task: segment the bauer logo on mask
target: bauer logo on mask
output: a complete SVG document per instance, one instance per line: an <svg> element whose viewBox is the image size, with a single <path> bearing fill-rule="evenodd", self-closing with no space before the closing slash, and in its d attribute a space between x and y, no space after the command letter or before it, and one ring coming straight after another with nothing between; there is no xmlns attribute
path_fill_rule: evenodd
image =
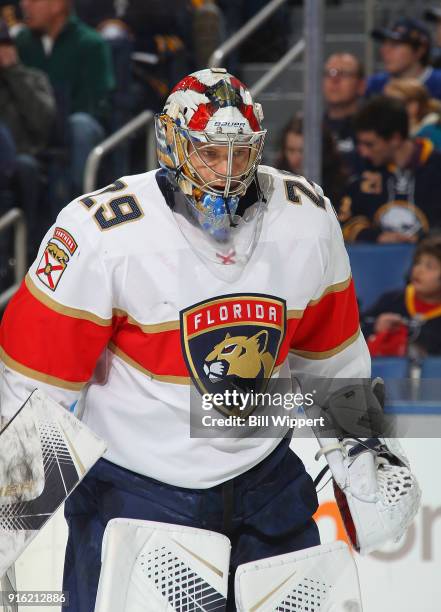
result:
<svg viewBox="0 0 441 612"><path fill-rule="evenodd" d="M256 294L236 294L208 300L188 308L181 312L181 339L183 352L192 380L201 394L223 393L228 390L263 392L276 364L280 346L285 334L286 306L283 300L268 296ZM217 406L219 410L227 414L235 413L236 409Z"/></svg>

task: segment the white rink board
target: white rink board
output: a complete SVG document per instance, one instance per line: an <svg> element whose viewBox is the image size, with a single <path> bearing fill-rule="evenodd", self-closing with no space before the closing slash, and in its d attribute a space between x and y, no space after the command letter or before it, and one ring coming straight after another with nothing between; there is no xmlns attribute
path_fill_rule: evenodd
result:
<svg viewBox="0 0 441 612"><path fill-rule="evenodd" d="M399 544L384 548L381 557L376 553L363 557L356 554L355 558L359 572L362 594L363 612L439 612L441 607L441 488L437 463L441 454L441 439L403 439L401 443L410 460L422 490L422 506L407 535ZM310 439L296 439L292 444L292 448L297 452L312 475L319 473L319 463L315 462L314 456L318 449L317 441ZM324 517L318 520L322 542L329 542L335 540L337 533L335 519ZM320 505L334 500L330 482L319 495ZM328 474L321 483L326 482ZM321 459L320 466L325 465Z"/></svg>

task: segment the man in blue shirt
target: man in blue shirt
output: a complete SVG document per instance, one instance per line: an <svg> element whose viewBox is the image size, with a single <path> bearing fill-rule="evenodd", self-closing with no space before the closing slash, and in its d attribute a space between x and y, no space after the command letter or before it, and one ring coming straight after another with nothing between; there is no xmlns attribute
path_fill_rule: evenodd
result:
<svg viewBox="0 0 441 612"><path fill-rule="evenodd" d="M372 30L372 38L381 41L381 54L384 65L385 71L373 75L369 78L366 95L369 96L381 93L386 83L392 78L415 78L421 81L428 89L432 97L441 99L441 70L429 66L431 46L430 32L425 25L416 19L406 18L400 18L389 28L380 28Z"/></svg>

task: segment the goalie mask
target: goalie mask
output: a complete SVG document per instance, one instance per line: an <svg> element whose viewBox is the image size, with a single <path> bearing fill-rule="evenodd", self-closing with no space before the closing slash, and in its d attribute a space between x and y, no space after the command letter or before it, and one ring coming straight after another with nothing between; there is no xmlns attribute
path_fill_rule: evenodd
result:
<svg viewBox="0 0 441 612"><path fill-rule="evenodd" d="M166 102L163 112L156 117L157 150L159 162L186 197L192 215L204 232L220 243L228 242L231 231L238 223L237 215L240 199L254 180L261 158L266 130L261 129L262 112L260 104L253 104L250 92L240 81L219 67L199 71L187 76L176 85Z"/></svg>

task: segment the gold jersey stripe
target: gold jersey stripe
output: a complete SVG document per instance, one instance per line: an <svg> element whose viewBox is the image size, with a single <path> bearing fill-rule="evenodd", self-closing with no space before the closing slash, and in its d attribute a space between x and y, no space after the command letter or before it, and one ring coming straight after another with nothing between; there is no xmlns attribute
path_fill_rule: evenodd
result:
<svg viewBox="0 0 441 612"><path fill-rule="evenodd" d="M25 278L25 282L28 289L35 298L53 311L75 318L89 321L97 324L101 326L112 326L112 319L104 319L93 313L84 310L66 306L57 302L47 295L35 285L28 273ZM127 317L129 323L136 326L146 333L154 333L172 330L179 330L179 321L169 321L161 323L145 325L137 321L125 311L120 309L113 309L112 314L117 317Z"/></svg>
<svg viewBox="0 0 441 612"><path fill-rule="evenodd" d="M360 329L358 329L355 334L354 334L345 341L339 345L333 348L326 351L319 352L299 350L295 349L290 349L290 353L294 354L301 357L308 359L317 360L326 359L335 355L341 352L356 341L360 333Z"/></svg>
<svg viewBox="0 0 441 612"><path fill-rule="evenodd" d="M66 306L57 302L47 295L35 285L28 272L25 278L25 284L31 294L40 302L55 312L77 319L86 320L101 326L106 327L112 325L112 319L104 319L93 313L80 309Z"/></svg>
<svg viewBox="0 0 441 612"><path fill-rule="evenodd" d="M329 286L326 288L319 298L312 300L308 301L307 307L317 305L327 294L343 291L349 286L352 278L352 276L348 276L350 277L344 281L339 282ZM287 312L287 319L301 319L306 309L288 309Z"/></svg>
<svg viewBox="0 0 441 612"><path fill-rule="evenodd" d="M291 310L287 310L287 319L301 319L303 315L304 311L305 310L295 309L289 309Z"/></svg>
<svg viewBox="0 0 441 612"><path fill-rule="evenodd" d="M313 306L317 304L326 296L330 294L343 291L348 288L351 282L352 277L351 275L344 281L342 281L329 286L324 291L319 298L315 299L309 301L308 306Z"/></svg>
<svg viewBox="0 0 441 612"><path fill-rule="evenodd" d="M148 370L144 368L137 362L130 357L123 351L117 347L114 343L109 343L108 348L112 352L128 364L142 373L153 379L157 380L161 382L166 382L183 385L190 385L190 377L178 376L165 375L161 375L155 374Z"/></svg>
<svg viewBox="0 0 441 612"><path fill-rule="evenodd" d="M88 381L82 382L73 382L64 380L38 371L23 365L12 358L5 352L3 348L0 348L0 357L1 359L7 367L25 376L50 385L73 391L80 391Z"/></svg>
<svg viewBox="0 0 441 612"><path fill-rule="evenodd" d="M177 320L158 323L152 324L143 324L139 322L135 319L129 314L125 311L120 309L113 309L113 315L117 317L127 317L127 321L128 323L137 327L145 333L158 333L166 331L179 330L180 328L180 322Z"/></svg>

